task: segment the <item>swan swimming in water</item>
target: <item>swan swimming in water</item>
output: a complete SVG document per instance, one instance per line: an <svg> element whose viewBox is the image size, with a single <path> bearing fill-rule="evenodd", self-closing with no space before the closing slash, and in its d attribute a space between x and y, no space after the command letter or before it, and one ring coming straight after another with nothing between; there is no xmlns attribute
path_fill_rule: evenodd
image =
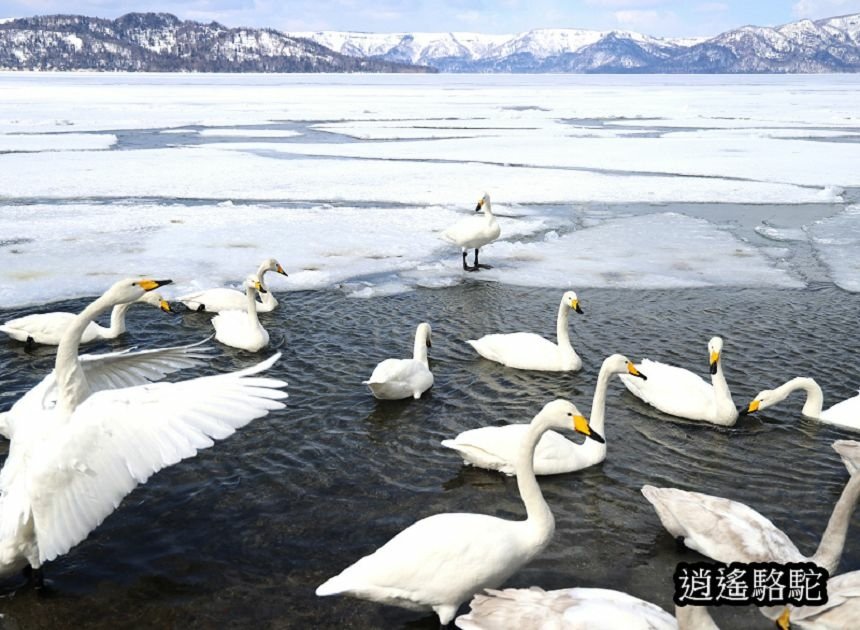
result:
<svg viewBox="0 0 860 630"><path fill-rule="evenodd" d="M582 368L582 361L571 345L568 330L568 317L570 310L583 314L575 291L567 291L563 295L559 306L557 318L557 345L537 334L522 332L486 335L477 340L466 340L484 358L517 369L548 371L576 371Z"/></svg>
<svg viewBox="0 0 860 630"><path fill-rule="evenodd" d="M29 346L36 344L51 345L58 345L65 331L77 315L69 312L50 312L34 314L10 320L0 326L0 330L13 339L24 342ZM133 303L141 302L157 307L166 312L172 312L169 304L158 292L148 292L133 302L115 305L112 310L110 327L106 328L93 321L85 329L80 342L86 344L97 340L117 338L126 332L126 313Z"/></svg>
<svg viewBox="0 0 860 630"><path fill-rule="evenodd" d="M497 239L500 234L500 228L493 214L489 194L485 193L479 201L475 210L477 213L483 209L484 217L470 217L462 220L447 229L442 236L448 241L458 245L462 248L462 264L465 271L474 272L480 269L489 269L493 267L478 262L479 248ZM473 266L468 266L466 261L468 249L475 249Z"/></svg>
<svg viewBox="0 0 860 630"><path fill-rule="evenodd" d="M77 357L81 337L89 322L111 306L136 300L145 292L171 282L130 279L119 281L78 315L65 332L58 348L54 371L19 400L8 414L16 418L8 455L0 474L0 577L30 566L39 582L41 565L67 552L82 540L117 508L122 498L160 469L192 456L253 420L283 406L282 381L256 376L274 363L279 355L241 371L168 383L149 383L147 375L168 373L195 359L195 352L178 350L111 353L108 359ZM141 382L147 383L111 389L108 383Z"/></svg>
<svg viewBox="0 0 860 630"><path fill-rule="evenodd" d="M443 440L441 444L456 451L463 457L464 463L513 475L515 471L516 457L520 444L529 430L529 424L510 424L502 426L490 426L465 431L452 440ZM537 446L534 457L535 475L545 475L560 474L583 469L602 462L606 456L607 443L594 440L586 440L580 445L551 430L542 436ZM646 375L639 372L625 356L614 354L604 360L597 380L590 417L590 427L605 437L604 426L606 393L612 376L616 374L630 374L645 379Z"/></svg>
<svg viewBox="0 0 860 630"><path fill-rule="evenodd" d="M246 304L243 310L228 310L219 312L212 320L212 324L215 329L215 339L229 346L254 352L259 351L269 343L269 334L261 324L255 307L256 301L256 294L265 292L259 279L253 275L247 277L244 284L246 292L245 298Z"/></svg>
<svg viewBox="0 0 860 630"><path fill-rule="evenodd" d="M797 377L772 390L763 390L756 395L747 408L741 411L741 415L752 414L761 411L779 403L795 391L803 391L807 394L801 413L805 416L827 423L852 429L860 430L860 394L835 404L827 410L823 410L823 393L821 388L814 379L805 377Z"/></svg>
<svg viewBox="0 0 860 630"><path fill-rule="evenodd" d="M545 591L538 587L498 590L488 589L486 594L477 594L470 603L470 613L457 617L454 624L463 630L610 630L719 630L704 606L676 607L675 617L656 605L616 590L596 588L574 588Z"/></svg>
<svg viewBox="0 0 860 630"><path fill-rule="evenodd" d="M431 326L427 323L422 323L417 326L412 359L387 359L379 363L373 371L369 380L362 383L368 385L376 399L397 400L412 397L416 400L433 385L434 381L433 375L429 368L427 349L431 347Z"/></svg>
<svg viewBox="0 0 860 630"><path fill-rule="evenodd" d="M731 426L735 424L738 414L722 370L722 356L723 340L719 337L713 337L708 344L711 377L712 383L708 383L692 371L645 359L635 367L648 375L648 381L634 379L627 375L620 376L628 390L638 398L667 414L688 419L704 421L723 426Z"/></svg>
<svg viewBox="0 0 860 630"><path fill-rule="evenodd" d="M177 299L191 310L202 312L219 312L227 310L244 310L246 307L245 292L230 288L215 288L199 291L181 296ZM261 263L255 275L259 278L263 290L260 293L261 301L255 301L256 312L272 312L279 303L265 283L265 275L269 270L285 276L289 276L275 258L269 258Z"/></svg>
<svg viewBox="0 0 860 630"><path fill-rule="evenodd" d="M790 539L768 519L743 503L709 495L672 488L658 488L648 485L643 486L642 493L653 506L660 520L669 533L681 540L687 547L726 565L732 562L812 562L835 574L843 551L850 519L860 495L860 475L855 472L851 476L834 508L815 554L810 557L804 556ZM838 441L832 445L843 458L849 471L855 470L858 459L858 442Z"/></svg>
<svg viewBox="0 0 860 630"><path fill-rule="evenodd" d="M362 558L317 588L316 594L320 596L343 594L415 610L434 610L443 626L451 621L460 605L481 589L498 586L538 554L551 540L555 527L553 515L543 497L534 474L533 455L541 435L550 428L569 428L601 440L573 404L562 399L547 404L532 421L530 430L521 444L517 467L517 484L527 512L526 521L513 521L474 513L442 513L422 519L405 529L373 553Z"/></svg>

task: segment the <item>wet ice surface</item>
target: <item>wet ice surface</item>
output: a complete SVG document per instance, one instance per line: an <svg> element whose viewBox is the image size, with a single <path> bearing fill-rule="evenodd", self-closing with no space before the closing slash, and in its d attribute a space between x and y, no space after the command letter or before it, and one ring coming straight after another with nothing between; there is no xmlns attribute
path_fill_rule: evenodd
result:
<svg viewBox="0 0 860 630"><path fill-rule="evenodd" d="M145 617L157 625L267 622L277 626L436 627L431 617L349 600L315 598L313 588L412 522L435 512L468 509L514 518L522 515L513 480L463 467L437 441L482 424L527 420L551 397L568 396L587 409L601 358L615 351L706 369L705 343L713 333L725 336L728 378L737 402L799 374L819 379L828 405L852 395L860 383L848 365L856 354L860 232L860 117L856 104L858 77L226 76L0 74L0 320L42 310L77 310L118 277L136 274L174 278L168 296L210 286L234 286L264 259L275 255L291 276L269 278L283 306L262 319L285 356L274 372L290 382L289 408L248 427L215 448L156 476L134 494L84 543L48 568L56 596L46 599L21 591L4 601L6 618L28 628L50 619L113 628ZM559 524L553 545L509 585L616 587L670 608L672 571L680 556L637 490L644 483L674 485L746 501L786 530L803 551L812 552L845 478L829 442L851 433L803 420L794 400L726 431L668 419L615 388L609 403L609 459L593 470L541 481ZM587 314L573 319L575 344L587 363L582 375L558 376L516 372L475 359L462 340L493 331L531 330L552 336L559 293L577 289ZM379 359L407 354L415 323L433 323L436 387L419 403L378 405L360 385ZM493 270L464 274L458 249L439 238L446 227L469 215L485 189L491 193L503 236L480 251ZM149 309L133 309L129 337L94 349L165 345L201 339L212 332L206 316L167 317ZM5 410L51 366L53 353L0 340L0 410ZM716 614L723 628L769 627L755 611L724 609ZM193 375L250 365L254 357L222 348L213 364ZM860 569L850 533L842 570Z"/></svg>

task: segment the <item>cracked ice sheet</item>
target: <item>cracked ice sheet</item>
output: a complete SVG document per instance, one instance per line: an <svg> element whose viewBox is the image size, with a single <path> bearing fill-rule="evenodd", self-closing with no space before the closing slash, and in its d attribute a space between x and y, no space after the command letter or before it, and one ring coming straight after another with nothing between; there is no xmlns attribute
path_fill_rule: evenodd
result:
<svg viewBox="0 0 860 630"><path fill-rule="evenodd" d="M235 284L267 258L275 256L289 273L288 278L270 276L272 290L329 288L347 279L404 272L408 280L398 280L403 286L443 286L461 282L459 249L441 239L441 232L456 221L475 214L473 201L471 208L431 207L367 208L319 206L305 209L233 204L209 205L81 204L7 206L0 215L0 301L8 307L102 293L114 280L136 275L171 278L175 282L162 293L174 296L193 290ZM498 219L504 233L513 239L560 227L565 222L497 203L498 212L517 216Z"/></svg>
<svg viewBox="0 0 860 630"><path fill-rule="evenodd" d="M860 292L860 259L857 254L860 250L860 205L854 205L835 216L815 222L808 229L812 243L819 257L830 270L831 277L836 285L850 292Z"/></svg>
<svg viewBox="0 0 860 630"><path fill-rule="evenodd" d="M245 150L234 150L234 145L100 152L78 153L0 154L0 192L8 198L133 198L343 201L395 202L427 205L475 203L485 189L499 203L641 202L814 203L833 202L838 193L785 184L664 176L632 176L540 168L517 168L468 162L437 163L429 162L293 157L284 146L274 143L244 144ZM405 155L386 146L386 154ZM342 152L353 145L337 145Z"/></svg>
<svg viewBox="0 0 860 630"><path fill-rule="evenodd" d="M612 219L594 227L579 230L560 237L549 233L542 243L497 242L482 249L483 261L495 265L494 269L481 273L482 278L526 286L579 287L669 288L719 286L764 286L803 287L804 283L782 270L775 268L759 250L740 241L728 232L706 221L675 213L662 213L622 219Z"/></svg>

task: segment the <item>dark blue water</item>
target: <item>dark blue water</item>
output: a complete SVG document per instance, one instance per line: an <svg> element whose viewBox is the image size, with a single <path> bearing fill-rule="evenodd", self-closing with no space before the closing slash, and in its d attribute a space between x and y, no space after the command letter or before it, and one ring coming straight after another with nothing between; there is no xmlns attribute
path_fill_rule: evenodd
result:
<svg viewBox="0 0 860 630"><path fill-rule="evenodd" d="M826 406L855 394L860 380L855 364L860 348L856 327L860 298L824 283L803 291L756 289L638 290L579 290L584 316L571 316L572 341L586 364L582 372L568 375L519 372L477 358L464 339L491 332L529 330L553 337L560 290L530 289L479 283L366 300L346 299L338 291L281 294L278 311L260 316L283 358L270 372L289 381L287 407L255 422L194 458L164 470L129 495L116 512L70 553L44 566L50 589L42 596L13 578L3 583L0 628L233 627L435 628L436 617L347 598L316 598L314 588L419 518L444 511L475 511L510 518L524 517L514 478L466 467L438 441L479 425L526 422L550 399L566 396L588 411L600 361L613 352L671 362L707 375L707 340L716 333L725 337L724 367L737 404L745 404L757 392L799 375L813 376L823 386ZM700 559L696 553L680 553L638 490L645 482L699 491L747 502L783 529L805 553L812 554L848 475L829 444L859 434L803 419L796 398L725 429L669 418L636 400L617 382L608 396L606 435L610 451L604 464L578 473L541 478L541 486L558 523L554 542L533 562L511 578L507 585L552 588L587 586L620 589L670 609L675 563ZM434 388L418 402L376 402L361 384L381 358L409 355L416 323L432 323ZM89 351L162 346L200 340L212 332L208 316L191 313L169 316L137 306L129 314L129 334L115 342L91 346ZM50 368L54 357L50 348L27 353L20 344L0 340L0 410L5 410ZM219 346L210 364L175 376L185 378L248 366L261 357ZM719 609L713 614L723 628L769 628L771 623L753 609ZM855 514L840 571L860 570L859 517ZM79 310L86 299L51 305L50 310ZM32 311L0 311L0 321Z"/></svg>

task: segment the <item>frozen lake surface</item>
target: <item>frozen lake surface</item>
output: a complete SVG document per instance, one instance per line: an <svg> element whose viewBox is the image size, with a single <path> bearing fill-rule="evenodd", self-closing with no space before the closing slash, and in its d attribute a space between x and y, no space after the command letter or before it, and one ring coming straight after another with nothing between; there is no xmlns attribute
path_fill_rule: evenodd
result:
<svg viewBox="0 0 860 630"><path fill-rule="evenodd" d="M435 628L435 617L343 598L316 598L315 587L419 518L443 511L472 510L516 519L524 514L512 479L462 466L438 441L475 426L528 421L550 398L567 397L588 410L600 361L612 351L674 363L707 375L707 338L723 335L727 378L737 404L796 375L814 376L823 387L827 406L855 394L860 381L852 364L860 349L856 331L860 300L860 76L463 76L153 75L0 73L0 321L41 310L78 310L116 278L137 274L174 278L169 295L212 286L234 286L263 259L274 255L291 275L269 279L282 305L262 318L283 358L272 373L290 382L287 408L251 424L225 442L156 476L136 491L83 543L46 567L50 597L5 584L0 628L61 627L200 626ZM618 587L669 609L675 563L701 557L679 553L638 490L644 482L697 490L746 502L786 531L804 553L813 551L847 476L829 443L859 434L803 419L796 398L725 430L669 418L638 402L618 384L608 394L606 463L583 472L543 479L541 485L559 524L552 546L508 582L513 585ZM558 298L567 287L577 290L586 314L572 318L572 339L586 366L574 376L518 372L476 358L464 340L489 332L531 330L552 338ZM383 357L407 355L416 322L433 324L435 388L420 402L378 404L360 384ZM127 337L89 350L163 346L200 340L212 332L208 316L184 312L171 317L143 307L132 309ZM490 192L503 236L480 253L493 270L463 274L457 249L439 238L445 228L473 211L484 190ZM0 412L5 410L52 366L53 352L0 339ZM724 630L772 626L754 610L723 607L714 614ZM250 366L258 357L219 346L213 363L188 375ZM840 571L860 570L855 514Z"/></svg>

